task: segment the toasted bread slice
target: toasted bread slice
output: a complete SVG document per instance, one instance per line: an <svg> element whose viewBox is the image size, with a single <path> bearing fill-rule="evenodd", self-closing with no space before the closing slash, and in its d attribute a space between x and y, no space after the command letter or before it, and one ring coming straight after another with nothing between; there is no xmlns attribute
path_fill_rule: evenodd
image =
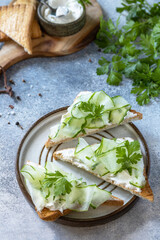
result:
<svg viewBox="0 0 160 240"><path fill-rule="evenodd" d="M148 200L152 202L153 202L154 198L153 193L149 184L145 169L144 168L144 172L143 172L146 182L145 186L141 189L141 192L134 189L129 188L122 184L118 184L114 182L116 181L111 180L108 178L107 177L107 182L117 186L123 188L123 189L128 191L135 195ZM53 153L53 156L55 160L61 160L65 162L71 163L73 165L86 171L91 173L92 174L105 181L106 181L105 177L97 174L93 171L89 169L90 170L86 170L85 164L78 165L80 164L76 161L74 161L74 153L75 149L73 148L71 149L69 149L70 154L67 156L66 157L65 150L66 149L58 151ZM73 151L73 155L72 153ZM68 149L67 150L68 152Z"/></svg>
<svg viewBox="0 0 160 240"><path fill-rule="evenodd" d="M14 3L15 5L19 4L23 4L30 5L34 6L35 14L34 12L35 16L31 27L31 38L33 39L40 38L42 36L42 32L40 28L40 26L37 20L36 14L36 10L37 2L36 0L18 0Z"/></svg>
<svg viewBox="0 0 160 240"><path fill-rule="evenodd" d="M31 25L33 20L34 14L34 7L30 5L13 5L11 6L4 6L0 7L0 30L20 45L30 54L32 54L31 32Z"/></svg>
<svg viewBox="0 0 160 240"><path fill-rule="evenodd" d="M62 212L64 213L61 213L61 212L57 210L58 211L52 211L47 208L45 208L40 212L36 210L38 214L38 215L42 220L49 221L54 221L58 219L59 217L64 216L70 213L72 211L68 209L67 209Z"/></svg>
<svg viewBox="0 0 160 240"><path fill-rule="evenodd" d="M2 42L5 41L3 42L10 40L10 39L7 35L0 31L0 42ZM12 0L9 4L8 6L10 6L16 2L16 0Z"/></svg>
<svg viewBox="0 0 160 240"><path fill-rule="evenodd" d="M116 124L112 124L100 129L90 129L87 134L85 134L81 133L76 136L76 138L87 136L87 135L92 134L105 130L113 128L119 126ZM131 110L129 111L135 115L133 117L129 117L125 119L124 120L120 125L124 125L123 124L131 122L137 120L141 120L143 117L142 113L136 112L135 110ZM55 145L56 144L60 144L62 142L66 142L74 139L72 138L67 138L60 141L54 141L50 139L48 139L48 140L45 144L46 147L49 148Z"/></svg>
<svg viewBox="0 0 160 240"><path fill-rule="evenodd" d="M37 1L35 0L17 0L12 1L9 5L9 6L16 5L23 4L30 5L34 7L34 17L33 22L31 26L31 37L32 39L39 38L42 36L42 33L36 17L36 7ZM0 42L7 41L11 40L10 39L10 37L9 37L4 33L0 31Z"/></svg>
<svg viewBox="0 0 160 240"><path fill-rule="evenodd" d="M9 6L13 5L16 1L17 0L13 0L7 5Z"/></svg>
<svg viewBox="0 0 160 240"><path fill-rule="evenodd" d="M36 210L38 214L38 215L42 220L49 221L54 221L58 219L59 217L64 216L70 213L72 211L68 209L67 209L62 212L64 213L61 213L61 212L57 210L58 211L52 211L46 208L45 208L40 212L39 212ZM104 203L103 204L103 205L112 206L122 206L124 203L124 201L114 196L111 197L113 198L109 200Z"/></svg>
<svg viewBox="0 0 160 240"><path fill-rule="evenodd" d="M126 117L121 123L120 125L122 125L126 123L128 123L132 121L139 120L141 120L143 117L142 113L138 112L134 111L136 110L131 110L129 111L131 115L131 116ZM99 132L105 130L113 128L118 126L117 124L113 124L111 125L107 125L103 128L99 129L87 129L87 134L81 133L77 135L74 139L81 137L82 137ZM61 140L53 140L49 138L48 139L48 140L45 144L46 147L49 148L55 145L55 144L59 144L63 142L67 142L68 141L73 140L73 138L65 138ZM83 92L80 92L76 97L73 103L74 104L79 96L85 94L89 92L87 91Z"/></svg>
<svg viewBox="0 0 160 240"><path fill-rule="evenodd" d="M17 0L13 3L17 5L18 4L24 4L33 5L35 8L36 10L37 1L35 0Z"/></svg>

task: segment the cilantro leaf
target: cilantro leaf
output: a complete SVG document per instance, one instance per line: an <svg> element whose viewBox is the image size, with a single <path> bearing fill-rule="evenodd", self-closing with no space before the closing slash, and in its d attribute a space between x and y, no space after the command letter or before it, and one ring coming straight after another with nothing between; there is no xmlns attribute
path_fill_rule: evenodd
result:
<svg viewBox="0 0 160 240"><path fill-rule="evenodd" d="M61 173L59 171L55 171L55 173L46 173L46 175L42 182L42 189L48 189L53 187L54 191L54 195L57 196L68 194L71 192L72 185L66 178L66 176L65 176Z"/></svg>

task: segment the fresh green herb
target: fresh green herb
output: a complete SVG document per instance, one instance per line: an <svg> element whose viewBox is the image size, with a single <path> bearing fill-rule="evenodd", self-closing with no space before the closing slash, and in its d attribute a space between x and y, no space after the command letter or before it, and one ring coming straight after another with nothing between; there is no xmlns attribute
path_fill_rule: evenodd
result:
<svg viewBox="0 0 160 240"><path fill-rule="evenodd" d="M96 209L96 207L91 203L90 202L90 207L93 207L91 208Z"/></svg>
<svg viewBox="0 0 160 240"><path fill-rule="evenodd" d="M68 194L71 192L72 184L67 180L65 175L64 175L58 171L55 171L55 173L46 173L46 175L42 182L42 189L48 189L53 187L54 189L54 196L58 196Z"/></svg>
<svg viewBox="0 0 160 240"><path fill-rule="evenodd" d="M93 4L89 1L91 0L78 0L78 4L79 3L82 5L91 5Z"/></svg>
<svg viewBox="0 0 160 240"><path fill-rule="evenodd" d="M44 197L47 199L50 195L50 190L48 188L48 194Z"/></svg>
<svg viewBox="0 0 160 240"><path fill-rule="evenodd" d="M102 177L109 173L109 171L105 168L107 171L104 173L100 175Z"/></svg>
<svg viewBox="0 0 160 240"><path fill-rule="evenodd" d="M138 153L136 152L140 150L140 145L138 141L129 142L128 139L124 144L124 146L118 147L117 146L116 151L117 163L121 164L121 169L118 171L121 172L124 170L128 170L129 174L132 175L132 171L133 167L132 164L137 164L137 162L141 160L142 156L140 153Z"/></svg>
<svg viewBox="0 0 160 240"><path fill-rule="evenodd" d="M116 9L121 15L123 12L127 13L126 20L126 24L119 30L119 17L114 25L111 19L105 21L102 16L100 19L100 28L95 41L98 46L103 49L103 53L112 54L112 59L110 60L103 57L99 60L100 67L97 68L97 75L107 75L107 83L111 85L119 85L124 77L122 76L132 79L133 83L132 93L137 95L136 99L139 105L143 105L149 103L151 98L159 97L160 93L160 80L159 76L160 72L160 21L159 17L160 13L160 2L151 5L145 0L122 0L122 7Z"/></svg>
<svg viewBox="0 0 160 240"><path fill-rule="evenodd" d="M97 169L95 168L101 163L98 162L94 164L91 166L92 171L93 170Z"/></svg>
<svg viewBox="0 0 160 240"><path fill-rule="evenodd" d="M129 182L130 184L141 189L145 186L139 186L137 183Z"/></svg>
<svg viewBox="0 0 160 240"><path fill-rule="evenodd" d="M79 106L78 107L79 109L85 112L89 112L90 114L89 113L88 117L91 117L95 119L101 117L102 112L103 114L104 109L104 105L98 105L98 106L92 103L88 102L81 102Z"/></svg>

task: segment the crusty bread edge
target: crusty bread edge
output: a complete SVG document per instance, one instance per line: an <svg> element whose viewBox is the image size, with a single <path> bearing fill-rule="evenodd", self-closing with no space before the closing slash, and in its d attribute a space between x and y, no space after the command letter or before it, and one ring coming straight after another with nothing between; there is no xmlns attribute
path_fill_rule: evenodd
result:
<svg viewBox="0 0 160 240"><path fill-rule="evenodd" d="M154 198L153 193L149 184L147 176L145 170L144 171L144 176L146 181L146 185L143 187L141 192L139 192L133 189L128 188L122 184L115 184L115 181L111 180L107 180L107 182L108 182L119 187L123 188L123 189L128 191L137 196L141 197L150 201L153 202ZM77 167L78 167L76 163L69 159L65 159L62 154L57 152L52 153L55 160L59 160L66 161ZM87 171L83 166L80 168L94 175L99 178L100 178L105 181L106 180L102 177L91 171Z"/></svg>
<svg viewBox="0 0 160 240"><path fill-rule="evenodd" d="M92 134L103 131L104 130L105 130L116 127L116 126L120 126L116 124L111 124L113 125L110 125L100 129L94 129L89 133L85 134L81 133L76 136L76 138L67 138L63 140L59 141L55 141L55 142L50 139L48 139L48 140L45 144L46 147L48 148L52 147L57 144L59 144L63 142L67 142L77 138L80 137L82 137ZM135 111L135 110L131 110L129 111L135 114L137 114L137 116L131 117L127 119L124 120L120 125L130 122L133 120L141 120L143 117L142 113L138 112Z"/></svg>
<svg viewBox="0 0 160 240"><path fill-rule="evenodd" d="M39 217L43 220L48 221L54 221L58 219L59 217L64 216L70 213L73 210L68 209L64 210L63 213L58 210L54 211L49 210L48 208L45 208L40 212L36 210L36 213L37 211ZM108 200L101 205L114 206L122 206L124 203L124 201L114 196L112 196L112 199Z"/></svg>

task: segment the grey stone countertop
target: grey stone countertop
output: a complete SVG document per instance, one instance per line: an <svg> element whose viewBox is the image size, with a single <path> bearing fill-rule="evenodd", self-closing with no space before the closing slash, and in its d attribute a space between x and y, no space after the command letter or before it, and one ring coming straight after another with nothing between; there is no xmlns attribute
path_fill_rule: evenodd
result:
<svg viewBox="0 0 160 240"><path fill-rule="evenodd" d="M139 240L160 239L160 140L160 99L158 98L150 104L142 107L137 104L135 96L130 94L131 84L131 80L124 80L120 86L116 87L107 85L105 76L96 76L96 69L98 65L98 60L102 54L94 43L92 43L84 49L72 55L54 58L37 58L23 61L11 67L7 70L7 77L15 81L13 88L16 96L20 96L21 101L16 101L7 95L0 95L0 133L0 239L7 240L32 240L41 240L45 239L50 240L89 240L118 239L129 240L134 239ZM151 167L149 181L154 193L155 199L153 203L140 199L133 208L121 217L109 223L100 226L83 228L65 226L57 223L48 223L40 220L24 198L17 183L15 173L15 160L18 147L22 138L31 125L42 116L55 109L71 104L72 100L79 92L84 90L103 90L112 96L120 94L126 98L136 110L142 112L144 116L143 121L137 121L136 125L140 130L144 136L149 147L151 160ZM110 16L114 21L117 17L115 9L117 5L120 5L120 1L114 0L98 0L103 9L105 17ZM19 121L25 130L22 130L14 124ZM1 0L1 5L9 3L5 0ZM2 88L2 76L0 76L0 88ZM15 106L12 111L9 107L10 104ZM26 79L26 83L22 82L22 79ZM38 93L42 93L42 97L38 96ZM10 114L13 110L15 115ZM90 58L93 62L88 62Z"/></svg>

